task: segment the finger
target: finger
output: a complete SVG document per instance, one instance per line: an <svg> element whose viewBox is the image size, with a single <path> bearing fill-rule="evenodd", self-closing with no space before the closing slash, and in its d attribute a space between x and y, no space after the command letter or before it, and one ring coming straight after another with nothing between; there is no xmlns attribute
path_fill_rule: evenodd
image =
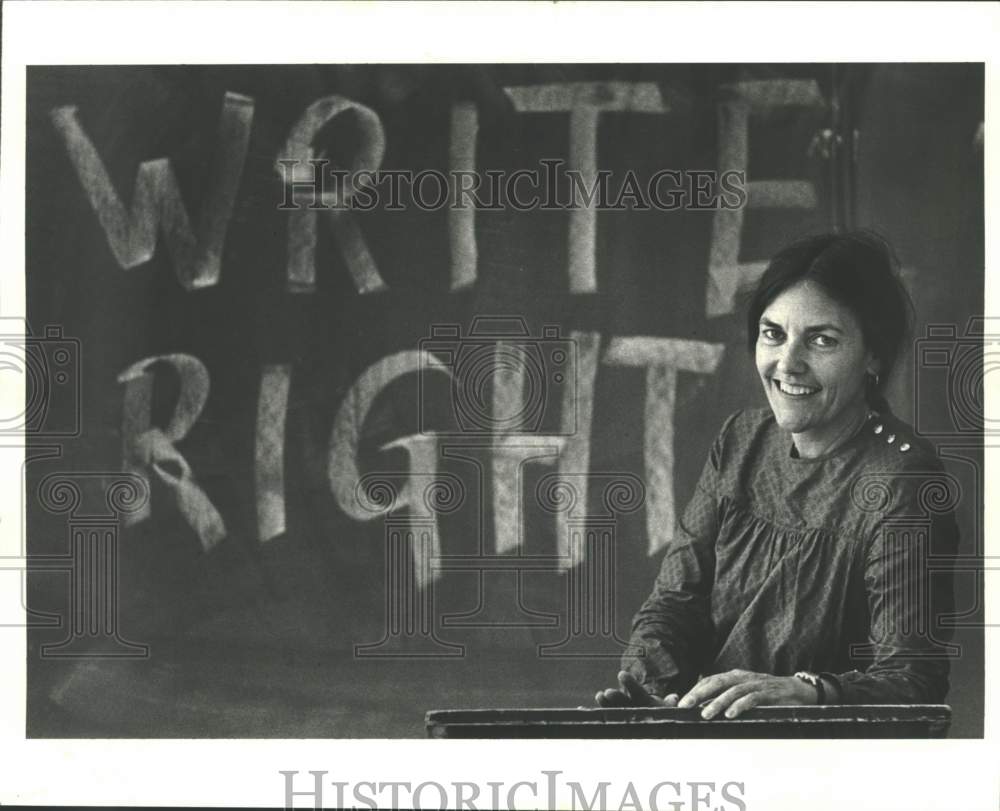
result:
<svg viewBox="0 0 1000 811"><path fill-rule="evenodd" d="M735 685L727 689L712 701L703 709L701 714L704 719L710 719L716 716L725 710L736 700L749 693L760 689L760 683L755 681L751 681Z"/></svg>
<svg viewBox="0 0 1000 811"><path fill-rule="evenodd" d="M612 705L618 707L626 707L633 706L636 704L631 697L620 689L613 690Z"/></svg>
<svg viewBox="0 0 1000 811"><path fill-rule="evenodd" d="M620 671L618 674L618 681L621 686L621 690L628 698L632 704L640 706L647 706L657 703L656 697L647 692L645 688L640 684L632 674L627 671Z"/></svg>
<svg viewBox="0 0 1000 811"><path fill-rule="evenodd" d="M717 674L703 678L697 683L682 697L679 700L678 706L682 708L689 708L698 705L717 694L720 690L724 689L729 685L724 682L724 677L728 674Z"/></svg>
<svg viewBox="0 0 1000 811"><path fill-rule="evenodd" d="M652 706L661 707L668 707L673 708L677 706L678 698L677 694L671 694L662 698L652 694L650 694L649 698Z"/></svg>
<svg viewBox="0 0 1000 811"><path fill-rule="evenodd" d="M725 713L726 718L733 718L737 717L746 711L760 704L763 698L763 694L759 692L755 691L743 696L732 703Z"/></svg>
<svg viewBox="0 0 1000 811"><path fill-rule="evenodd" d="M621 707L628 706L630 702L629 698L620 690L613 688L609 688L602 691L599 691L595 697L599 705L606 708Z"/></svg>
<svg viewBox="0 0 1000 811"><path fill-rule="evenodd" d="M714 697L726 689L752 676L757 675L744 671L732 670L725 673L712 675L702 679L684 696L679 700L678 707L683 708L690 708Z"/></svg>

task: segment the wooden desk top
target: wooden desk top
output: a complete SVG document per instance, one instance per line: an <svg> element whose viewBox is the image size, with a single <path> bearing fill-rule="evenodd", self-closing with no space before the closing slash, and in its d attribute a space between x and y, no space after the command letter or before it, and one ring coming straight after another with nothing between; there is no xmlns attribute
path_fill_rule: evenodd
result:
<svg viewBox="0 0 1000 811"><path fill-rule="evenodd" d="M487 709L437 710L426 713L427 734L433 738L876 738L929 738L946 736L952 711L948 705L824 705L820 706L787 706L754 708L736 719L719 718L708 721L701 719L699 708L605 708Z"/></svg>

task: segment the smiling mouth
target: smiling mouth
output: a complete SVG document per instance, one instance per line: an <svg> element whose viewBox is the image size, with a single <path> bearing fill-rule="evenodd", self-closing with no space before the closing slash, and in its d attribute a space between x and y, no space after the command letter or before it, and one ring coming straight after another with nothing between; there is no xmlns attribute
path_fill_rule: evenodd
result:
<svg viewBox="0 0 1000 811"><path fill-rule="evenodd" d="M783 394L790 397L801 398L812 395L820 391L820 387L814 387L788 383L772 378L773 385Z"/></svg>

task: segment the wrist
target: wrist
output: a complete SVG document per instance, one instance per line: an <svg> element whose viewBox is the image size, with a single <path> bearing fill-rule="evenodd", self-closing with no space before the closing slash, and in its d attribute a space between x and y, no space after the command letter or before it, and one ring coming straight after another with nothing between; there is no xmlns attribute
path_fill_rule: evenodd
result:
<svg viewBox="0 0 1000 811"><path fill-rule="evenodd" d="M801 704L806 705L816 705L819 703L818 698L818 692L814 686L797 678L794 677L801 700Z"/></svg>
<svg viewBox="0 0 1000 811"><path fill-rule="evenodd" d="M801 686L800 692L803 697L803 703L808 704L821 705L827 703L826 698L826 691L824 682L822 678L816 674L806 671L798 671L793 677Z"/></svg>
<svg viewBox="0 0 1000 811"><path fill-rule="evenodd" d="M832 674L822 673L819 676L825 687L827 704L841 704L841 687L839 681Z"/></svg>

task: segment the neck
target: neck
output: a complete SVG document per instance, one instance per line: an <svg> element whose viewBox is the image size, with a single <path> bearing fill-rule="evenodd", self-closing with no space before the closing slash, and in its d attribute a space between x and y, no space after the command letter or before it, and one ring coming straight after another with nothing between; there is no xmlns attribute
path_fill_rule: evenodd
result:
<svg viewBox="0 0 1000 811"><path fill-rule="evenodd" d="M831 452L854 437L865 423L869 413L866 402L862 398L857 404L844 410L843 415L834 423L818 429L792 434L795 447L801 458L815 458Z"/></svg>

